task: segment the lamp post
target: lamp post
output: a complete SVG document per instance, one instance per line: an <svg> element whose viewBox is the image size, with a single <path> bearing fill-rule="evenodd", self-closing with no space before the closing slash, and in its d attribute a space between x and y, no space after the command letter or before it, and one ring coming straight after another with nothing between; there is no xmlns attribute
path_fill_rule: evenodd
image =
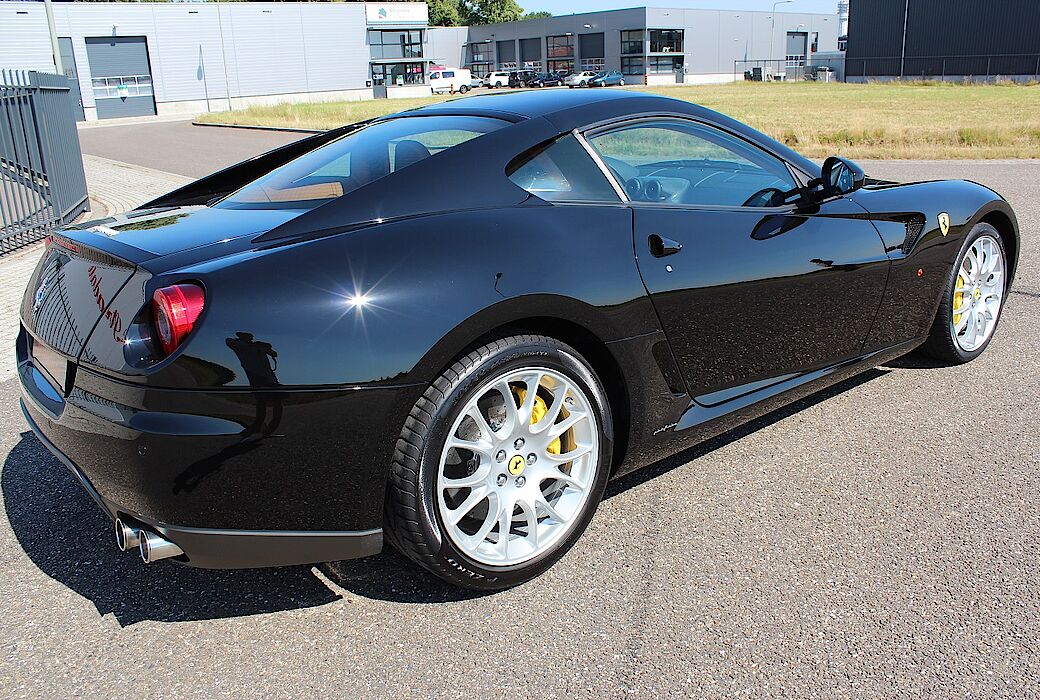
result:
<svg viewBox="0 0 1040 700"><path fill-rule="evenodd" d="M64 68L57 36L51 0L45 0L45 10L52 49L55 72L60 75L64 75Z"/></svg>
<svg viewBox="0 0 1040 700"><path fill-rule="evenodd" d="M775 47L775 17L776 7L781 4L788 4L793 2L793 0L778 0L773 3L771 18L771 27L770 40L771 44L770 51L770 59L772 60Z"/></svg>

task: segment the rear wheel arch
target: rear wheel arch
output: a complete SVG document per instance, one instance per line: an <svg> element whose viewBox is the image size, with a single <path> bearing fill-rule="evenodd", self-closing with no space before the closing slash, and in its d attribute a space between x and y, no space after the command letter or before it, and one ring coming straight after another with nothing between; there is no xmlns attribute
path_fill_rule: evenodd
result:
<svg viewBox="0 0 1040 700"><path fill-rule="evenodd" d="M467 352L492 340L519 334L543 335L565 343L578 352L591 366L603 385L613 418L614 444L611 468L612 472L623 462L629 442L630 426L630 398L626 380L618 362L604 340L585 326L572 320L560 317L517 315L508 319L484 319L491 322L482 327L469 327L466 333L453 333L441 340L422 362L421 375L431 382L442 374Z"/></svg>

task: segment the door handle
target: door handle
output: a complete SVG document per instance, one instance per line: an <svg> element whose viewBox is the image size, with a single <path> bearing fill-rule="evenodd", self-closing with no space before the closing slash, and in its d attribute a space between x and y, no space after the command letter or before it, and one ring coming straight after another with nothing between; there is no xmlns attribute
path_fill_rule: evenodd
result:
<svg viewBox="0 0 1040 700"><path fill-rule="evenodd" d="M677 253L682 249L682 244L674 240L663 237L657 234L650 234L648 238L648 246L651 254L655 257L665 257Z"/></svg>

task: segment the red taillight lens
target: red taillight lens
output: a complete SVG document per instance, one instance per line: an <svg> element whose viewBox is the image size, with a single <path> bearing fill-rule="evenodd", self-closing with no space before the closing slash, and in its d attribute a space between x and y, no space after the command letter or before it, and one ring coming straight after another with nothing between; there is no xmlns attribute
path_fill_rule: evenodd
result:
<svg viewBox="0 0 1040 700"><path fill-rule="evenodd" d="M157 289L153 296L153 308L158 339L165 355L171 354L191 331L195 322L204 308L204 291L199 285L184 283Z"/></svg>

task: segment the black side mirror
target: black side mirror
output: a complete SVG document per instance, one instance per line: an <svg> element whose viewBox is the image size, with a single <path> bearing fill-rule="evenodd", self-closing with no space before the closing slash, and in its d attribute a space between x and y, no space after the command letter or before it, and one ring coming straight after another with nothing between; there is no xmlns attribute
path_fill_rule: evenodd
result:
<svg viewBox="0 0 1040 700"><path fill-rule="evenodd" d="M865 182L865 172L853 162L836 156L831 156L826 159L823 165L821 179L822 188L821 197L826 198L848 194L862 187Z"/></svg>

